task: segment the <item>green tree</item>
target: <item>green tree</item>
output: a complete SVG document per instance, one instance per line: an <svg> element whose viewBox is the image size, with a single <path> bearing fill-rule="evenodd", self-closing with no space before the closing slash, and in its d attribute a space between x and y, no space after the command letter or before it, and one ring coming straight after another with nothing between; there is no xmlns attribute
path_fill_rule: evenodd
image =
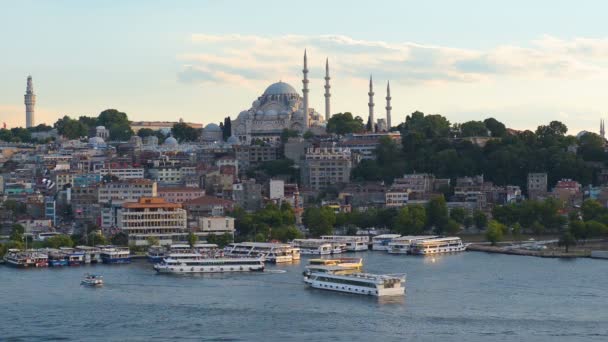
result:
<svg viewBox="0 0 608 342"><path fill-rule="evenodd" d="M488 220L487 215L482 211L478 210L474 212L473 218L477 229L483 229L487 226L488 222Z"/></svg>
<svg viewBox="0 0 608 342"><path fill-rule="evenodd" d="M309 130L307 131L303 134L303 138L307 140L308 140L314 137L314 135L312 131Z"/></svg>
<svg viewBox="0 0 608 342"><path fill-rule="evenodd" d="M124 141L128 140L133 134L127 114L119 111L115 109L107 109L100 113L98 117L98 124L103 126L110 131L110 139L118 141Z"/></svg>
<svg viewBox="0 0 608 342"><path fill-rule="evenodd" d="M160 245L160 241L158 237L151 236L146 239L147 241L148 246L158 246Z"/></svg>
<svg viewBox="0 0 608 342"><path fill-rule="evenodd" d="M465 218L467 214L465 209L460 207L455 207L450 210L450 218L460 224L464 224Z"/></svg>
<svg viewBox="0 0 608 342"><path fill-rule="evenodd" d="M474 222L474 220L472 216L468 215L466 216L465 217L463 223L466 228L471 228L473 226Z"/></svg>
<svg viewBox="0 0 608 342"><path fill-rule="evenodd" d="M445 231L449 218L448 210L446 202L444 196L436 196L430 200L427 206L427 223L429 227L434 227L436 232L440 234Z"/></svg>
<svg viewBox="0 0 608 342"><path fill-rule="evenodd" d="M299 136L299 132L296 130L291 130L286 128L282 131L280 139L283 144L287 142L288 142L289 138L295 137Z"/></svg>
<svg viewBox="0 0 608 342"><path fill-rule="evenodd" d="M482 136L484 137L488 135L488 129L484 123L480 121L467 121L469 122L462 123L460 127L462 137L469 137Z"/></svg>
<svg viewBox="0 0 608 342"><path fill-rule="evenodd" d="M155 131L149 128L142 128L137 131L137 135L143 139L144 138L155 135Z"/></svg>
<svg viewBox="0 0 608 342"><path fill-rule="evenodd" d="M461 227L461 225L456 221L452 219L449 219L447 224L446 227L445 231L450 234L456 234L460 231Z"/></svg>
<svg viewBox="0 0 608 342"><path fill-rule="evenodd" d="M50 248L69 247L73 247L74 244L70 236L66 235L56 235L45 240L45 246Z"/></svg>
<svg viewBox="0 0 608 342"><path fill-rule="evenodd" d="M522 228L520 224L518 223L517 223L513 225L511 232L515 240L520 240L522 232Z"/></svg>
<svg viewBox="0 0 608 342"><path fill-rule="evenodd" d="M99 245L105 245L107 244L107 240L103 234L101 234L101 231L92 231L87 235L88 244L92 246Z"/></svg>
<svg viewBox="0 0 608 342"><path fill-rule="evenodd" d="M197 141L199 137L199 132L198 130L183 122L178 122L173 125L172 132L173 136L180 142L190 142Z"/></svg>
<svg viewBox="0 0 608 342"><path fill-rule="evenodd" d="M427 217L426 211L424 207L420 205L410 205L402 208L398 211L393 221L393 230L403 235L409 235L418 234L423 232L426 225Z"/></svg>
<svg viewBox="0 0 608 342"><path fill-rule="evenodd" d="M341 113L335 114L328 120L326 128L327 132L336 134L343 135L350 133L359 133L364 131L365 127L362 118L358 116L354 117L350 112Z"/></svg>
<svg viewBox="0 0 608 342"><path fill-rule="evenodd" d="M118 232L111 237L111 242L113 245L120 246L128 246L129 243L127 234L123 232Z"/></svg>
<svg viewBox="0 0 608 342"><path fill-rule="evenodd" d="M333 209L326 207L320 208L314 207L310 207L305 209L303 217L303 221L305 225L308 229L311 235L317 237L323 235L331 235L333 232L333 227L336 221L336 216Z"/></svg>
<svg viewBox="0 0 608 342"><path fill-rule="evenodd" d="M585 200L581 206L581 210L584 221L597 220L601 215L606 213L606 209L596 200L592 199L587 199L589 200Z"/></svg>
<svg viewBox="0 0 608 342"><path fill-rule="evenodd" d="M188 235L187 240L190 247L194 247L194 246L198 241L198 236L196 235L192 232L191 231Z"/></svg>
<svg viewBox="0 0 608 342"><path fill-rule="evenodd" d="M21 224L13 224L11 229L10 240L13 241L24 241L24 237L25 229Z"/></svg>
<svg viewBox="0 0 608 342"><path fill-rule="evenodd" d="M486 231L486 239L493 245L497 245L495 244L503 239L504 230L503 225L498 222L494 220L490 220L488 224L488 227Z"/></svg>
<svg viewBox="0 0 608 342"><path fill-rule="evenodd" d="M493 137L502 137L506 136L507 133L506 126L502 123L493 118L487 118L489 119L485 119L483 123L484 123L487 128L491 133L492 138Z"/></svg>
<svg viewBox="0 0 608 342"><path fill-rule="evenodd" d="M577 242L573 235L569 231L565 231L560 237L558 243L559 246L561 246L565 247L565 252L568 253L569 251L569 247L571 246L575 246Z"/></svg>

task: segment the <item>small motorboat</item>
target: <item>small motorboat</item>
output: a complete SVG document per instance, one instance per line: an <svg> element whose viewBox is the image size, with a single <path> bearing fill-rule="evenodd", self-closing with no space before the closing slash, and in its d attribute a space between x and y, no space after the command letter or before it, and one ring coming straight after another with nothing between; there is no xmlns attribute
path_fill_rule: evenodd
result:
<svg viewBox="0 0 608 342"><path fill-rule="evenodd" d="M99 275L91 274L86 274L84 279L81 281L81 285L93 287L98 287L103 285L104 284L103 280L103 276Z"/></svg>

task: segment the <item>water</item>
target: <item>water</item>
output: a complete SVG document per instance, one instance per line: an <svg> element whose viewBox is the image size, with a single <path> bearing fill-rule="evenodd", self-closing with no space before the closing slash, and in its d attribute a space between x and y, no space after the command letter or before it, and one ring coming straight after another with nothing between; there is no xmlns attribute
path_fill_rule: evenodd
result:
<svg viewBox="0 0 608 342"><path fill-rule="evenodd" d="M0 340L9 341L291 341L608 341L608 265L607 261L587 259L562 260L470 252L431 258L392 255L372 251L348 255L364 257L365 271L383 273L408 273L405 298L388 300L310 289L301 282L301 274L307 259L293 265L268 266L269 270L281 270L285 272L185 276L157 275L146 261L137 261L130 265L103 265L71 268L19 270L0 266ZM82 287L78 284L86 271L104 274L106 285L98 289Z"/></svg>

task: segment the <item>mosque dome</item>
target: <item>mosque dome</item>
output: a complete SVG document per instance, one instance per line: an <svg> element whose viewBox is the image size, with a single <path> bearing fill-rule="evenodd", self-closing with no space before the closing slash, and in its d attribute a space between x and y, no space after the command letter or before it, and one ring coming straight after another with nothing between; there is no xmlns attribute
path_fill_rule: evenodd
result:
<svg viewBox="0 0 608 342"><path fill-rule="evenodd" d="M281 81L276 83L272 84L266 88L263 95L277 95L294 94L298 94L296 90L290 85Z"/></svg>
<svg viewBox="0 0 608 342"><path fill-rule="evenodd" d="M239 142L238 138L234 136L230 136L227 140L227 144L231 145L235 145L239 144Z"/></svg>
<svg viewBox="0 0 608 342"><path fill-rule="evenodd" d="M92 137L88 139L88 144L93 147L102 147L106 146L106 144L103 138L99 137Z"/></svg>
<svg viewBox="0 0 608 342"><path fill-rule="evenodd" d="M213 123L209 123L204 127L204 131L207 132L221 132L221 129L217 124Z"/></svg>
<svg viewBox="0 0 608 342"><path fill-rule="evenodd" d="M170 136L164 141L163 145L167 147L176 147L178 146L178 142L174 137Z"/></svg>

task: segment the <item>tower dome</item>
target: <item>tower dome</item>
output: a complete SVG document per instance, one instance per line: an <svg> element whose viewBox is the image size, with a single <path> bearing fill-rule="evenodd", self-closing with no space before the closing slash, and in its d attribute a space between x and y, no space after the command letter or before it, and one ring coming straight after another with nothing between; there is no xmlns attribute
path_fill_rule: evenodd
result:
<svg viewBox="0 0 608 342"><path fill-rule="evenodd" d="M170 136L164 141L163 145L167 147L176 147L178 146L178 142L174 137Z"/></svg>
<svg viewBox="0 0 608 342"><path fill-rule="evenodd" d="M264 95L279 95L294 94L298 94L296 90L290 85L284 82L280 81L279 82L271 84L272 85L268 86L264 92Z"/></svg>

